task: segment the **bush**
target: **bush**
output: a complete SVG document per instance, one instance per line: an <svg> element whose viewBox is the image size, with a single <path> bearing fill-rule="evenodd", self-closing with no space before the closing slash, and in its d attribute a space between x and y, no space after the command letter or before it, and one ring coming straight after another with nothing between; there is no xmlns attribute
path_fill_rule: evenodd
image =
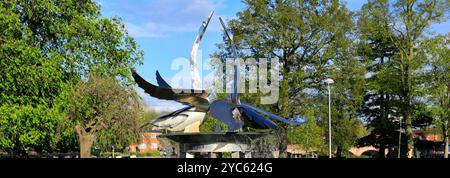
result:
<svg viewBox="0 0 450 178"><path fill-rule="evenodd" d="M101 154L100 152L100 157L112 157L112 152L102 152ZM124 154L120 152L114 152L114 156L116 157L119 156L123 156Z"/></svg>
<svg viewBox="0 0 450 178"><path fill-rule="evenodd" d="M226 152L222 153L222 158L232 158L232 153L230 152Z"/></svg>
<svg viewBox="0 0 450 178"><path fill-rule="evenodd" d="M156 151L152 152L137 153L138 158L139 157L153 157L160 156L160 152Z"/></svg>

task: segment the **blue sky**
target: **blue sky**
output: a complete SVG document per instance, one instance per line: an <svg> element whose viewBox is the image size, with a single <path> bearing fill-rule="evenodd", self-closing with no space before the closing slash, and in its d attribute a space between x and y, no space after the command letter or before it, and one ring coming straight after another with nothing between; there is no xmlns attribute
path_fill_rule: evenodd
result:
<svg viewBox="0 0 450 178"><path fill-rule="evenodd" d="M127 0L96 0L101 6L103 16L108 17L116 16L121 18L131 36L135 38L140 47L144 52L144 64L137 67L137 72L150 82L156 83L155 76L156 70L159 70L162 76L170 83L172 78L179 70L171 70L171 65L173 60L180 57L188 59L190 54L191 48L201 24L213 9L215 14L202 40L200 47L204 61L216 50L216 44L222 40L220 27L218 17L228 19L244 8L244 5L239 1L211 0L135 0L131 1ZM157 110L173 110L182 106L174 102L162 101L150 97L141 90L137 89L151 107Z"/></svg>
<svg viewBox="0 0 450 178"><path fill-rule="evenodd" d="M201 24L213 9L215 14L200 46L202 53L203 61L207 61L209 57L216 49L215 44L222 42L221 30L218 18L220 16L226 20L234 17L236 13L245 8L244 5L240 0L132 0L96 0L101 6L103 16L108 17L116 16L121 18L131 36L135 38L140 48L145 52L143 65L137 67L137 71L146 79L151 82L155 83L155 73L158 69L162 76L170 83L171 79L180 71L171 69L172 61L177 58L189 58L191 48ZM174 102L160 101L145 95L142 90L138 90L151 107L157 110L172 110L181 107ZM347 7L351 10L358 10L366 2L362 0L347 0ZM435 29L440 32L448 32L450 22L446 23L435 26ZM203 71L204 75L210 71Z"/></svg>

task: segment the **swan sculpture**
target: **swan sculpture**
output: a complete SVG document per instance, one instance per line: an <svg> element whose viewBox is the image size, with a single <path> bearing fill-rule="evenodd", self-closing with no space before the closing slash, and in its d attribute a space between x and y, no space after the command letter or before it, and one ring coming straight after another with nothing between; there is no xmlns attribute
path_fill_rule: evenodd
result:
<svg viewBox="0 0 450 178"><path fill-rule="evenodd" d="M211 12L207 20L202 25L192 48L190 61L193 89L188 90L184 89L174 89L162 78L157 70L156 77L158 86L152 84L146 81L132 69L132 75L139 87L151 96L159 99L176 101L182 103L185 107L168 114L160 117L151 123L154 127L154 129L161 130L192 132L199 132L199 127L208 114L214 118L224 123L228 126L230 132L236 132L241 130L245 127L249 127L261 129L271 129L276 130L278 126L272 119L289 124L296 125L300 125L305 123L286 119L244 102L240 101L237 84L239 77L238 61L236 59L236 48L231 30L227 28L221 17L219 19L226 36L232 47L232 51L235 59L234 64L234 81L233 92L227 96L225 100L216 100L211 103L208 99L209 94L205 90L201 90L200 79L196 62L198 47L214 12Z"/></svg>

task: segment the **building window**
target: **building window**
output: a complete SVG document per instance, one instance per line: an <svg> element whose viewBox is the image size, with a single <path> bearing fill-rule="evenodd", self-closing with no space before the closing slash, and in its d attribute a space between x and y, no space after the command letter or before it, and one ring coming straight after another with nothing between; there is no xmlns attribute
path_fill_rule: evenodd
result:
<svg viewBox="0 0 450 178"><path fill-rule="evenodd" d="M151 138L156 138L157 134L156 133L152 133L151 136Z"/></svg>
<svg viewBox="0 0 450 178"><path fill-rule="evenodd" d="M152 143L151 146L152 149L157 149L158 148L158 144L156 143Z"/></svg>
<svg viewBox="0 0 450 178"><path fill-rule="evenodd" d="M143 150L146 149L147 149L147 144L143 143L139 145L139 149Z"/></svg>

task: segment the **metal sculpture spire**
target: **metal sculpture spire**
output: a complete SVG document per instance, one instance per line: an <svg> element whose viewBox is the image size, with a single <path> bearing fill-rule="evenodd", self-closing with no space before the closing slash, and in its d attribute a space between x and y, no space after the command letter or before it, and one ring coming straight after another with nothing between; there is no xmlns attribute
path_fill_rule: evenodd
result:
<svg viewBox="0 0 450 178"><path fill-rule="evenodd" d="M202 90L201 79L199 75L199 72L197 64L198 50L200 43L214 13L214 11L212 11L208 17L206 21L203 22L199 30L199 32L196 38L192 47L190 58L191 78L193 90Z"/></svg>
<svg viewBox="0 0 450 178"><path fill-rule="evenodd" d="M225 34L227 37L231 45L232 49L231 49L233 54L234 62L234 82L233 87L232 102L239 105L240 103L238 91L239 78L238 55L237 57L236 45L235 45L233 33L231 31L226 25L220 16L219 19Z"/></svg>

